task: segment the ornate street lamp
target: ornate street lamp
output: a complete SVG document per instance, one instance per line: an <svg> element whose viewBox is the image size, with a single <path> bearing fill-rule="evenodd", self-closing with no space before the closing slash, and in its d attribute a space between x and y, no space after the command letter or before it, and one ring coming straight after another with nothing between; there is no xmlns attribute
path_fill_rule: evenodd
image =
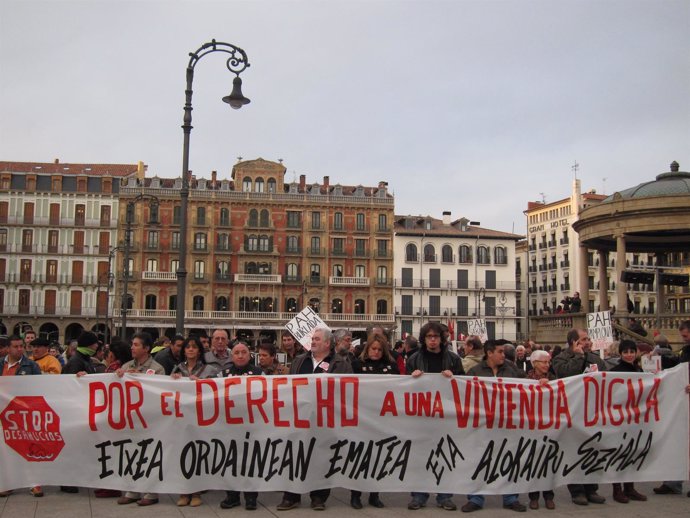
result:
<svg viewBox="0 0 690 518"><path fill-rule="evenodd" d="M226 64L229 71L235 74L232 92L221 100L227 103L234 109L239 109L251 101L242 94L241 88L242 82L239 75L250 65L245 51L238 47L228 43L218 42L215 39L203 45L196 51L190 54L190 60L186 70L186 83L184 113L182 129L184 137L183 144L182 184L180 193L181 207L179 262L177 273L176 320L176 333L184 335L184 325L186 298L186 283L187 273L186 266L187 244L188 204L189 192L189 156L192 115L192 104L194 68L201 58L213 52L221 52L229 54Z"/></svg>

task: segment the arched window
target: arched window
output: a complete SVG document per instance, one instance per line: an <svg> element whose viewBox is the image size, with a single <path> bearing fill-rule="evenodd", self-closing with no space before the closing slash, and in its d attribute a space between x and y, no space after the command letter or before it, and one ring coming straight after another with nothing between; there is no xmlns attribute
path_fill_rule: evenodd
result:
<svg viewBox="0 0 690 518"><path fill-rule="evenodd" d="M217 249L221 251L229 250L229 235L224 233L220 234L217 234L217 238L216 246L217 244Z"/></svg>
<svg viewBox="0 0 690 518"><path fill-rule="evenodd" d="M435 263L436 261L435 247L431 244L428 244L424 246L424 262L430 262Z"/></svg>
<svg viewBox="0 0 690 518"><path fill-rule="evenodd" d="M170 295L169 297L168 310L176 310L177 306L177 296L175 295Z"/></svg>
<svg viewBox="0 0 690 518"><path fill-rule="evenodd" d="M477 248L477 264L490 264L490 255L489 248L486 246L482 245Z"/></svg>
<svg viewBox="0 0 690 518"><path fill-rule="evenodd" d="M270 244L269 237L266 235L261 235L260 237L259 235L258 249L259 251L268 252L270 249Z"/></svg>
<svg viewBox="0 0 690 518"><path fill-rule="evenodd" d="M263 227L269 227L269 211L266 209L262 209L260 215L260 226Z"/></svg>
<svg viewBox="0 0 690 518"><path fill-rule="evenodd" d="M203 311L204 309L204 297L200 295L198 295L193 297L193 310L196 311Z"/></svg>
<svg viewBox="0 0 690 518"><path fill-rule="evenodd" d="M472 250L470 246L466 245L461 245L459 248L459 263L464 264L472 264Z"/></svg>
<svg viewBox="0 0 690 518"><path fill-rule="evenodd" d="M342 230L343 228L343 213L341 212L336 212L334 213L333 226L334 230Z"/></svg>
<svg viewBox="0 0 690 518"><path fill-rule="evenodd" d="M299 280L299 274L298 265L295 263L290 263L286 265L286 273L287 281L294 281L292 282Z"/></svg>
<svg viewBox="0 0 690 518"><path fill-rule="evenodd" d="M205 278L205 262L201 260L199 260L194 262L194 278L198 280L200 280Z"/></svg>
<svg viewBox="0 0 690 518"><path fill-rule="evenodd" d="M292 313L296 313L298 310L297 300L294 298L288 298L286 299L285 308L286 312Z"/></svg>
<svg viewBox="0 0 690 518"><path fill-rule="evenodd" d="M342 277L343 275L343 265L341 264L334 264L332 268L332 276L335 277Z"/></svg>
<svg viewBox="0 0 690 518"><path fill-rule="evenodd" d="M445 263L452 263L454 262L453 257L453 251L451 246L449 245L444 245L442 248L442 262Z"/></svg>
<svg viewBox="0 0 690 518"><path fill-rule="evenodd" d="M364 265L355 265L354 270L355 277L362 278L366 277L366 269Z"/></svg>
<svg viewBox="0 0 690 518"><path fill-rule="evenodd" d="M156 295L150 294L145 296L145 309L150 310L155 310L157 307L157 299Z"/></svg>
<svg viewBox="0 0 690 518"><path fill-rule="evenodd" d="M365 314L365 301L362 299L356 299L354 305L354 313L357 314Z"/></svg>
<svg viewBox="0 0 690 518"><path fill-rule="evenodd" d="M259 226L258 225L258 212L256 209L252 209L249 211L248 220L248 226L253 227Z"/></svg>
<svg viewBox="0 0 690 518"><path fill-rule="evenodd" d="M267 181L267 191L270 193L275 193L277 189L276 185L276 180L273 178L269 178Z"/></svg>
<svg viewBox="0 0 690 518"><path fill-rule="evenodd" d="M246 248L245 246L246 251L256 251L258 250L259 242L258 237L255 235L250 235L245 237L246 241Z"/></svg>
<svg viewBox="0 0 690 518"><path fill-rule="evenodd" d="M409 262L417 262L418 260L417 247L415 244L411 243L406 246L406 261Z"/></svg>
<svg viewBox="0 0 690 518"><path fill-rule="evenodd" d="M499 246L494 247L494 264L503 265L507 264L507 252L505 247Z"/></svg>
<svg viewBox="0 0 690 518"><path fill-rule="evenodd" d="M299 252L299 237L297 236L288 236L287 239L287 251L290 252Z"/></svg>
<svg viewBox="0 0 690 518"><path fill-rule="evenodd" d="M382 299L378 299L380 300L377 300L377 315L383 315L388 314L387 305L387 300Z"/></svg>
<svg viewBox="0 0 690 518"><path fill-rule="evenodd" d="M264 192L264 182L263 178L260 177L255 180L255 192L260 192L258 193Z"/></svg>
<svg viewBox="0 0 690 518"><path fill-rule="evenodd" d="M159 271L158 270L158 263L157 259L148 259L147 262L147 266L146 271L153 272Z"/></svg>
<svg viewBox="0 0 690 518"><path fill-rule="evenodd" d="M194 234L194 250L201 251L206 250L207 246L207 237L206 233L199 232Z"/></svg>
<svg viewBox="0 0 690 518"><path fill-rule="evenodd" d="M229 278L229 263L226 261L218 261L216 264L216 274L217 278L221 280L225 280Z"/></svg>
<svg viewBox="0 0 690 518"><path fill-rule="evenodd" d="M229 307L228 304L228 300L225 296L221 296L216 298L215 310L218 311L228 311Z"/></svg>
<svg viewBox="0 0 690 518"><path fill-rule="evenodd" d="M342 299L336 298L332 300L331 308L331 312L337 314L342 314L343 310L343 303Z"/></svg>
<svg viewBox="0 0 690 518"><path fill-rule="evenodd" d="M229 211L227 208L222 208L221 207L220 212L219 224L223 226L227 226L230 224Z"/></svg>
<svg viewBox="0 0 690 518"><path fill-rule="evenodd" d="M242 187L242 191L245 192L251 192L252 188L252 181L250 177L244 177L243 180Z"/></svg>
<svg viewBox="0 0 690 518"><path fill-rule="evenodd" d="M257 264L258 273L260 274L267 275L271 274L271 271L272 267L271 263L263 262Z"/></svg>
<svg viewBox="0 0 690 518"><path fill-rule="evenodd" d="M387 273L387 267L385 266L378 266L377 269L377 284L387 284L388 280Z"/></svg>
<svg viewBox="0 0 690 518"><path fill-rule="evenodd" d="M260 300L259 307L259 311L264 312L273 312L274 310L274 300L270 297L265 297Z"/></svg>
<svg viewBox="0 0 690 518"><path fill-rule="evenodd" d="M256 263L252 261L245 264L245 274L257 274L258 272L258 268L257 263Z"/></svg>

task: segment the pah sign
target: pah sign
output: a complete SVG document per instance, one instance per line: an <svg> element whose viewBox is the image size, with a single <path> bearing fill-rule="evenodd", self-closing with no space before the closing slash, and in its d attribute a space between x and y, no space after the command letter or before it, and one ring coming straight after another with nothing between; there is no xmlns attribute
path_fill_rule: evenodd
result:
<svg viewBox="0 0 690 518"><path fill-rule="evenodd" d="M603 312L589 313L587 315L587 330L591 340L592 340L592 350L596 351L606 349L613 341L613 333L612 329L610 311L601 311Z"/></svg>
<svg viewBox="0 0 690 518"><path fill-rule="evenodd" d="M467 321L468 327L468 335L475 335L479 337L484 344L488 339L488 334L485 319L471 319Z"/></svg>
<svg viewBox="0 0 690 518"><path fill-rule="evenodd" d="M330 329L315 311L311 307L307 306L284 326L297 340L306 350L311 350L311 339L314 332L317 328L323 328Z"/></svg>

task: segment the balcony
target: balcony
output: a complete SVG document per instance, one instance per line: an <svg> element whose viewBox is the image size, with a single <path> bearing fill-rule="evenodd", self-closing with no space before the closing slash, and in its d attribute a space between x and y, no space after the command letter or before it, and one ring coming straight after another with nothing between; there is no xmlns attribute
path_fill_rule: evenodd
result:
<svg viewBox="0 0 690 518"><path fill-rule="evenodd" d="M331 252L331 256L337 257L341 257L346 256L346 253L344 249L339 248L337 249L333 249Z"/></svg>
<svg viewBox="0 0 690 518"><path fill-rule="evenodd" d="M426 263L436 263L437 261L437 255L435 254L425 254L423 258L423 262Z"/></svg>
<svg viewBox="0 0 690 518"><path fill-rule="evenodd" d="M387 225L386 226L382 226L378 225L376 228L376 232L379 233L387 233L391 231L391 227Z"/></svg>
<svg viewBox="0 0 690 518"><path fill-rule="evenodd" d="M560 242L561 245L568 245L569 243L569 239L567 238L561 238L559 242Z"/></svg>
<svg viewBox="0 0 690 518"><path fill-rule="evenodd" d="M335 286L370 286L370 279L367 277L335 277L331 276L329 279L329 284Z"/></svg>
<svg viewBox="0 0 690 518"><path fill-rule="evenodd" d="M355 251L354 256L360 258L366 258L370 257L370 255L369 251L362 249L355 249Z"/></svg>
<svg viewBox="0 0 690 518"><path fill-rule="evenodd" d="M177 281L177 273L175 272L145 271L141 272L141 277L142 281Z"/></svg>
<svg viewBox="0 0 690 518"><path fill-rule="evenodd" d="M392 257L392 252L388 250L381 250L377 249L374 254L375 254L375 258L380 259L384 259Z"/></svg>
<svg viewBox="0 0 690 518"><path fill-rule="evenodd" d="M326 252L324 248L312 247L311 246L308 250L308 255L314 257L320 257L325 256Z"/></svg>
<svg viewBox="0 0 690 518"><path fill-rule="evenodd" d="M224 273L216 272L214 278L216 282L230 282L234 279L232 275L228 273Z"/></svg>
<svg viewBox="0 0 690 518"><path fill-rule="evenodd" d="M236 283L259 284L280 284L282 275L264 274L234 274L234 280Z"/></svg>
<svg viewBox="0 0 690 518"><path fill-rule="evenodd" d="M302 255L302 248L300 247L290 247L286 249L284 253L287 255Z"/></svg>
<svg viewBox="0 0 690 518"><path fill-rule="evenodd" d="M298 275L286 275L284 278L284 283L289 284L297 284L302 283L302 276Z"/></svg>
<svg viewBox="0 0 690 518"><path fill-rule="evenodd" d="M571 265L570 264L569 260L563 260L565 261L561 261L560 264L561 268L567 268Z"/></svg>

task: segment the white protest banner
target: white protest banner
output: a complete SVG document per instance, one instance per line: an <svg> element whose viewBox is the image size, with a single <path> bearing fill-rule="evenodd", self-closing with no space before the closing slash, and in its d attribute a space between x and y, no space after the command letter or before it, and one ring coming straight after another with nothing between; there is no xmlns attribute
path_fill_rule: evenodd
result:
<svg viewBox="0 0 690 518"><path fill-rule="evenodd" d="M646 354L641 356L640 361L642 370L645 372L654 373L661 371L662 367L661 362L661 358L658 354L654 354L648 355Z"/></svg>
<svg viewBox="0 0 690 518"><path fill-rule="evenodd" d="M489 339L485 321L484 319L470 319L467 321L468 327L468 335L475 335L479 337L483 343Z"/></svg>
<svg viewBox="0 0 690 518"><path fill-rule="evenodd" d="M684 364L658 374L601 372L553 381L543 386L534 380L473 377L362 375L246 376L193 380L150 375L23 376L0 376L0 487L4 490L37 485L61 485L67 481L76 486L165 493L189 493L206 489L307 492L314 489L340 487L365 491L410 491L499 494L546 490L568 483L609 483L619 481L683 480L688 478L689 434L688 367Z"/></svg>
<svg viewBox="0 0 690 518"><path fill-rule="evenodd" d="M311 307L307 306L284 326L306 350L311 350L311 338L314 332L318 328L329 328L320 317Z"/></svg>
<svg viewBox="0 0 690 518"><path fill-rule="evenodd" d="M591 313L587 313L587 331L592 342L592 350L596 351L601 350L605 350L613 341L613 332L611 324L611 317L609 311L600 311L602 312Z"/></svg>

